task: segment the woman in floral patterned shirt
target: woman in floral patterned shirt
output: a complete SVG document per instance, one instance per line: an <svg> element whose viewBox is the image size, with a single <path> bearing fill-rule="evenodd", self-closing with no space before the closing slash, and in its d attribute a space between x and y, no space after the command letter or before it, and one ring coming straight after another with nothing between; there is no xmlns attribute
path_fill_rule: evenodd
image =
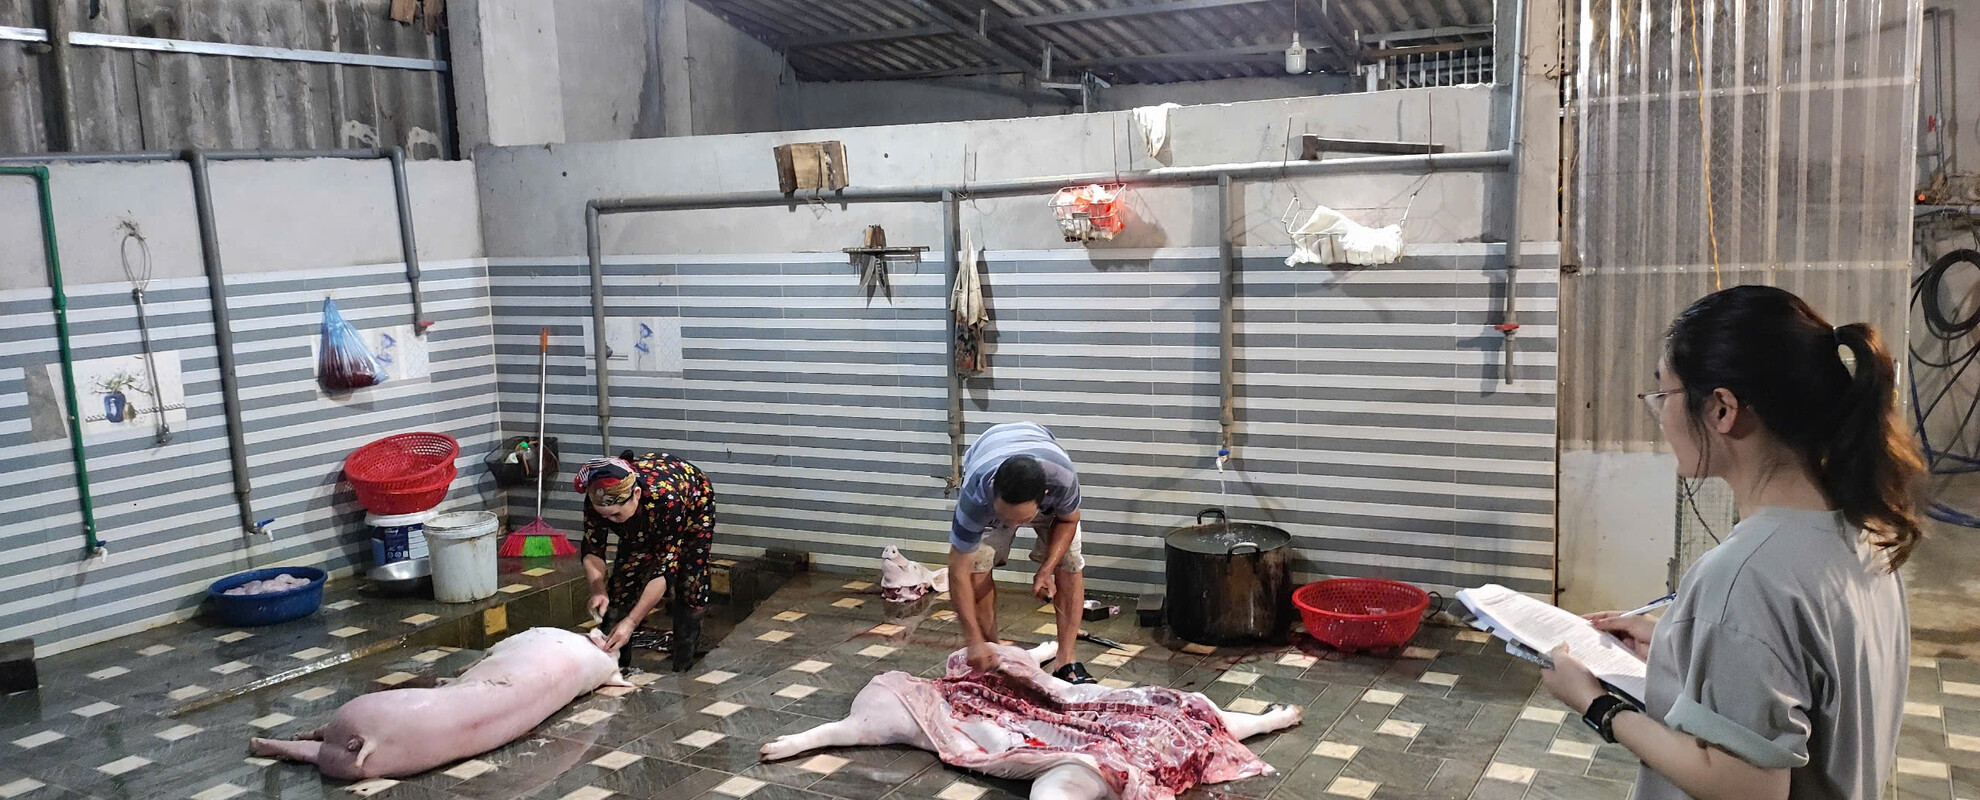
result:
<svg viewBox="0 0 1980 800"><path fill-rule="evenodd" d="M715 523L715 491L704 473L691 463L667 454L634 455L628 450L618 458L596 459L580 467L575 487L587 496L582 556L590 586L589 610L606 620L607 650L620 652L671 587L674 595L675 639L673 647L677 669L691 661L697 644L700 614L709 601L709 555ZM605 558L609 535L618 535L617 554L608 571Z"/></svg>

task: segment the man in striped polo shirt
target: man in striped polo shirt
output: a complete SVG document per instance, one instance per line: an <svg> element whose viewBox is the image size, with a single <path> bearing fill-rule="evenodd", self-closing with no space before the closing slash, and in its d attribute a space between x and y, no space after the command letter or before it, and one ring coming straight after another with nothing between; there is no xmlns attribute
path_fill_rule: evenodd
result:
<svg viewBox="0 0 1980 800"><path fill-rule="evenodd" d="M1073 463L1048 430L1032 422L997 425L986 431L964 454L962 479L950 537L949 571L955 608L963 630L970 664L980 670L994 663L990 644L998 640L993 569L1005 564L1019 527L1031 526L1037 539L1029 558L1039 565L1033 588L1035 596L1051 602L1056 612L1058 649L1056 677L1075 683L1095 682L1076 657L1075 644L1084 605L1083 560L1080 545L1080 486Z"/></svg>

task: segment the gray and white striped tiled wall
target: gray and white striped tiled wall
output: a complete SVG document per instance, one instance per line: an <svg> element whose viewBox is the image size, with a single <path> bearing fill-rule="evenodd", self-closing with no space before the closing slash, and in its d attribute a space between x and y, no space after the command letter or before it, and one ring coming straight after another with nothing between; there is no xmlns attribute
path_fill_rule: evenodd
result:
<svg viewBox="0 0 1980 800"><path fill-rule="evenodd" d="M1126 592L1164 582L1160 535L1206 506L1227 506L1236 520L1271 522L1293 533L1303 576L1383 575L1444 591L1493 581L1538 594L1551 592L1553 579L1557 250L1531 243L1519 287L1522 316L1515 384L1502 383L1497 309L1503 292L1502 245L1416 244L1398 265L1369 269L1287 268L1277 248L1244 249L1238 308L1236 454L1225 474L1213 467L1218 444L1217 265L1215 249L991 251L982 272L991 315L989 369L966 384L967 436L999 422L1030 419L1051 427L1082 469L1089 579L1099 588ZM895 265L893 302L861 295L855 272L839 254L609 257L608 315L681 318L683 375L613 375L614 449L668 450L702 465L718 483L718 550L741 554L775 545L809 551L824 566L870 567L886 543L929 563L942 560L947 516L945 282L940 263ZM493 258L490 267L504 427L512 433L535 429L537 330L552 328L549 434L560 438L568 464L599 451L587 352L588 280L581 258ZM565 482L549 493L547 516L566 532L580 530L578 497ZM511 513L533 514L528 492L514 492Z"/></svg>
<svg viewBox="0 0 1980 800"><path fill-rule="evenodd" d="M164 446L155 445L149 425L89 443L87 450L100 537L108 543L108 560L85 560L81 519L66 431L50 437L32 434L26 377L58 359L51 303L46 288L0 292L0 432L0 481L11 487L0 499L0 630L6 638L32 637L45 654L157 625L194 612L209 582L244 569L280 565L311 565L334 571L360 566L370 558L361 512L339 478L347 452L384 434L434 429L460 438L464 455L446 507L482 507L480 457L499 435L495 400L489 391L494 370L485 266L479 259L429 262L423 265L425 310L437 323L428 335L432 369L429 378L387 383L337 401L317 392L310 345L320 332L322 300L333 296L346 317L362 329L406 323L411 313L402 264L230 276L229 293L257 517L275 519L273 540L247 539L239 529L221 402L208 295L204 279L157 280L146 294L154 351L178 353L182 360L189 418ZM133 354L140 348L128 284L69 286L71 327L77 360Z"/></svg>

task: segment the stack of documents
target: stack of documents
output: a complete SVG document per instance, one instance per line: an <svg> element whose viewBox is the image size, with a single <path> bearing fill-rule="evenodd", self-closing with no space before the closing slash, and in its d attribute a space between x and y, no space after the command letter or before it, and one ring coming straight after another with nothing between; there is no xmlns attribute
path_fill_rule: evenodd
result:
<svg viewBox="0 0 1980 800"><path fill-rule="evenodd" d="M1489 584L1480 588L1458 591L1457 596L1476 619L1470 624L1508 642L1507 652L1551 667L1546 655L1565 643L1572 654L1611 689L1641 705L1646 679L1646 664L1614 637L1598 630L1582 617L1496 584Z"/></svg>

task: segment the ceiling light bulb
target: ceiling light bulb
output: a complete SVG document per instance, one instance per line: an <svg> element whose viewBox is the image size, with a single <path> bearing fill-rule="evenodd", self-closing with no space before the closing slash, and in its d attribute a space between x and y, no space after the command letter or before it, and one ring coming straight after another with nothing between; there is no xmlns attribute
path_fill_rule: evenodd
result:
<svg viewBox="0 0 1980 800"><path fill-rule="evenodd" d="M1288 74L1304 74L1307 69L1307 49L1301 42L1299 35L1296 31L1293 35L1292 42L1285 51L1285 67Z"/></svg>

